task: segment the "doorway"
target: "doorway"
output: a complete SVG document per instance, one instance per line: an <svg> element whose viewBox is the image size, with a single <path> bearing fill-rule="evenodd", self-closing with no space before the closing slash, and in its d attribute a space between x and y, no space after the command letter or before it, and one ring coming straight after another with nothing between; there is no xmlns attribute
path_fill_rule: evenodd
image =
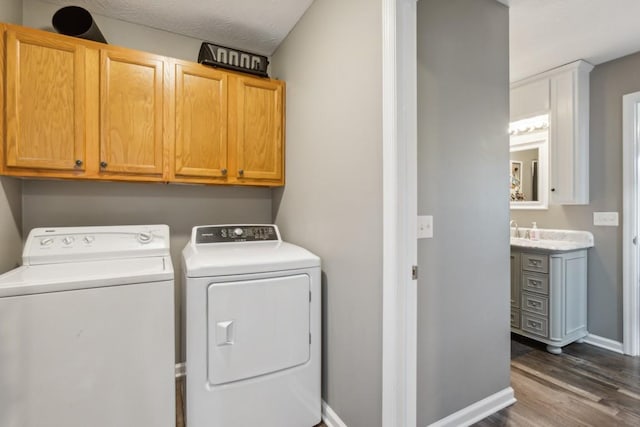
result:
<svg viewBox="0 0 640 427"><path fill-rule="evenodd" d="M623 350L625 354L633 356L640 356L640 278L639 274L640 254L638 237L640 218L640 199L639 195L640 187L639 181L640 151L640 92L635 92L623 96Z"/></svg>

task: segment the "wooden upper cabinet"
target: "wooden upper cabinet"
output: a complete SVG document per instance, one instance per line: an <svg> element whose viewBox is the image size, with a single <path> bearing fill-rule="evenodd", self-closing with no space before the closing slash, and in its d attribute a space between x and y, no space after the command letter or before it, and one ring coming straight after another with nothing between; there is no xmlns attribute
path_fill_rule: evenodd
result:
<svg viewBox="0 0 640 427"><path fill-rule="evenodd" d="M100 145L99 152L101 173L114 174L141 174L162 176L164 169L163 126L164 84L164 62L162 57L136 52L102 49L100 53Z"/></svg>
<svg viewBox="0 0 640 427"><path fill-rule="evenodd" d="M43 169L76 174L83 171L85 166L85 110L86 106L85 75L85 48L62 37L29 30L22 31L12 28L5 32L6 68L6 109L5 170L10 173L10 168Z"/></svg>
<svg viewBox="0 0 640 427"><path fill-rule="evenodd" d="M238 183L273 185L280 185L284 182L283 166L284 162L283 158L284 94L284 83L280 81L255 78L244 76L234 75L230 84L231 93L229 98L230 104L229 124L230 128L230 147L233 151L231 156L236 161L232 172L237 175Z"/></svg>
<svg viewBox="0 0 640 427"><path fill-rule="evenodd" d="M172 173L172 178L193 178L205 182L224 182L228 176L227 149L227 73L200 65L176 63L175 68L175 140Z"/></svg>
<svg viewBox="0 0 640 427"><path fill-rule="evenodd" d="M8 24L0 24L0 105L4 102L4 109L0 108L0 175L135 181L153 181L266 186L284 186L284 82L226 71L190 62Z"/></svg>

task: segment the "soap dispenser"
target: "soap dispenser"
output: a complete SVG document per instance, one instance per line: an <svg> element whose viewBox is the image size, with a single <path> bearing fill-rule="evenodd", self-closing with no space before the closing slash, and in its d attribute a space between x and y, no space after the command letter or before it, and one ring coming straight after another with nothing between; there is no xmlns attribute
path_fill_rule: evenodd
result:
<svg viewBox="0 0 640 427"><path fill-rule="evenodd" d="M532 222L532 227L530 231L530 239L533 240L539 240L539 233L540 233L538 228L536 222Z"/></svg>

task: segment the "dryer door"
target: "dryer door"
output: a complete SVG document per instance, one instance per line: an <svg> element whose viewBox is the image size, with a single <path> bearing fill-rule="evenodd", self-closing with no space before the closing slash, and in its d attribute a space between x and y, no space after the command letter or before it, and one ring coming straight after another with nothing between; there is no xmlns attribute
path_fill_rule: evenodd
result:
<svg viewBox="0 0 640 427"><path fill-rule="evenodd" d="M210 284L208 288L208 311L207 315L208 341L208 380L211 385L219 385L267 374L299 365L309 361L310 333L309 325L310 289L310 279L307 274L300 275Z"/></svg>

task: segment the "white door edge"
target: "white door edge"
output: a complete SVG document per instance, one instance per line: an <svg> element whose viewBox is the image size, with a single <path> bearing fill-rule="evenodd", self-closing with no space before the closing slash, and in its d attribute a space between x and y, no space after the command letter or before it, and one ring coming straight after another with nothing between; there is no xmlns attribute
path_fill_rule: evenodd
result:
<svg viewBox="0 0 640 427"><path fill-rule="evenodd" d="M411 267L417 263L417 92L416 24L417 16L416 0L382 0L383 48L382 54L383 104L383 304L382 399L382 427L416 426L417 336L417 283L411 277Z"/></svg>
<svg viewBox="0 0 640 427"><path fill-rule="evenodd" d="M640 210L638 193L639 189L638 180L638 158L640 142L640 122L637 117L640 112L640 92L623 95L623 350L625 354L635 356L640 355L640 294L638 269L640 240L634 245L634 239L638 234L638 217Z"/></svg>

